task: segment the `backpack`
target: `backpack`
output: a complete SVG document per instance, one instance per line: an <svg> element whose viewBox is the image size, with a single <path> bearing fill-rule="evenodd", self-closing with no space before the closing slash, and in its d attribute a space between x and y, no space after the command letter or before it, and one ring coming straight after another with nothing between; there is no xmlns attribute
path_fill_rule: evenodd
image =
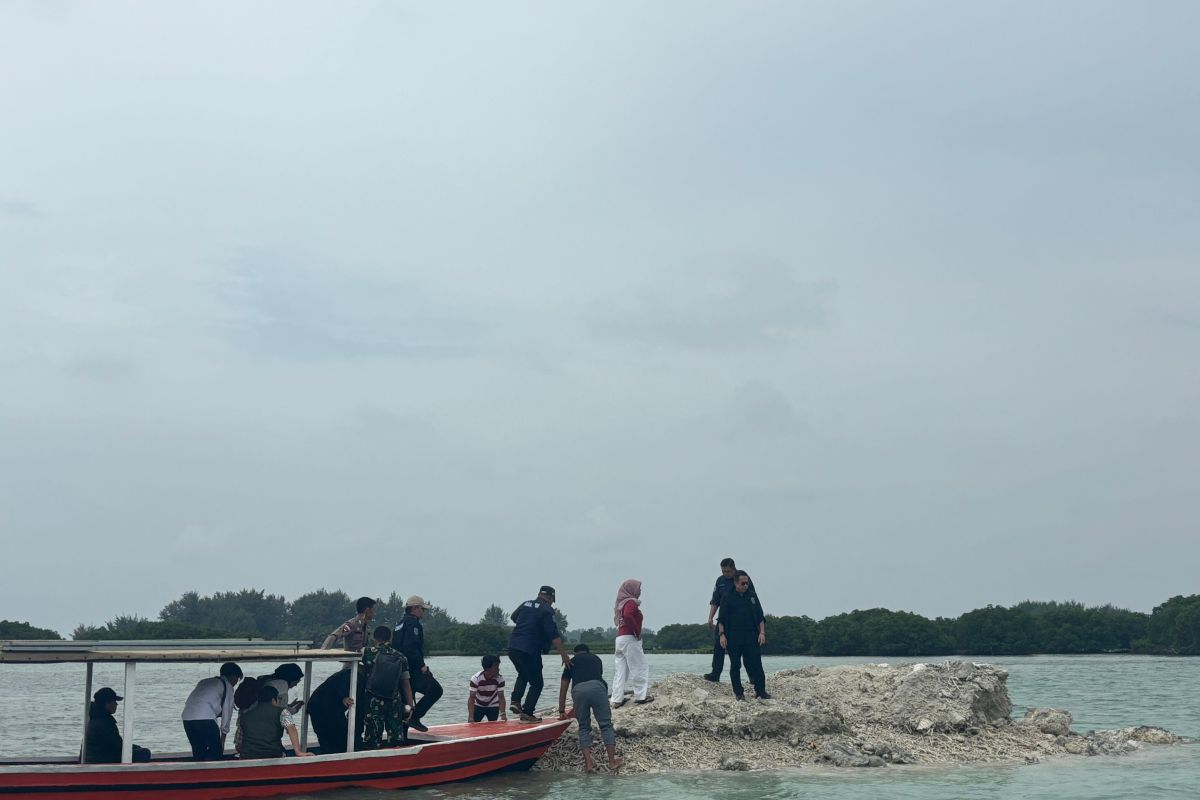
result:
<svg viewBox="0 0 1200 800"><path fill-rule="evenodd" d="M234 705L241 711L246 711L256 703L260 682L268 679L272 676L260 676L259 678L249 677L245 677L239 684L236 689L234 696Z"/></svg>
<svg viewBox="0 0 1200 800"><path fill-rule="evenodd" d="M398 696L400 685L400 676L407 664L403 654L394 649L388 648L380 651L371 670L366 689L369 694L377 698L388 701L394 700Z"/></svg>

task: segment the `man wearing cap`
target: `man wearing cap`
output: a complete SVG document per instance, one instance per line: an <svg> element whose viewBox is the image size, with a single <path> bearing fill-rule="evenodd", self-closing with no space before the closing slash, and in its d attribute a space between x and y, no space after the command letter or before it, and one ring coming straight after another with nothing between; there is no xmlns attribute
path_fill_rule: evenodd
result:
<svg viewBox="0 0 1200 800"><path fill-rule="evenodd" d="M407 658L412 692L421 694L421 698L414 708L408 721L409 726L421 732L429 730L422 722L422 718L443 695L443 688L434 677L425 661L423 628L422 619L432 606L422 596L412 595L405 602L405 613L400 623L395 627L392 645Z"/></svg>
<svg viewBox="0 0 1200 800"><path fill-rule="evenodd" d="M117 710L119 701L124 700L111 687L104 687L94 693L92 703L89 709L89 718L86 735L86 746L84 754L84 762L89 764L122 763L123 742L114 716ZM133 745L133 762L148 762L152 756L148 749Z"/></svg>
<svg viewBox="0 0 1200 800"><path fill-rule="evenodd" d="M534 713L544 685L542 673L542 652L552 646L559 652L565 668L570 662L554 619L553 605L556 595L553 586L542 585L537 597L521 604L510 616L515 625L508 643L509 657L517 672L510 710L519 715L520 721L531 723L542 721Z"/></svg>
<svg viewBox="0 0 1200 800"><path fill-rule="evenodd" d="M222 757L225 743L232 720L236 687L244 674L236 663L228 662L221 666L218 676L202 679L188 696L181 716L186 734L192 749L193 758L198 761L218 760Z"/></svg>

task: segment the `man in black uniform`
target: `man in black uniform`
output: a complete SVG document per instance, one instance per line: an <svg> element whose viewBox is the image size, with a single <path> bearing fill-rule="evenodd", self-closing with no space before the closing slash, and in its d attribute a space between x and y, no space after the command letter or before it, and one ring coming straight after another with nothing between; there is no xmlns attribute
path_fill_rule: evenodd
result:
<svg viewBox="0 0 1200 800"><path fill-rule="evenodd" d="M556 596L554 587L543 585L535 599L524 602L509 616L515 625L508 644L508 654L517 672L517 678L514 684L510 710L518 715L521 722L532 723L542 721L534 713L544 685L543 677L542 652L552 646L557 649L565 666L571 663L554 620L553 604Z"/></svg>
<svg viewBox="0 0 1200 800"><path fill-rule="evenodd" d="M728 651L730 659L730 677L736 700L745 700L740 671L744 659L749 678L753 684L758 699L770 699L766 690L760 647L766 643L764 614L756 596L751 592L749 577L743 570L735 573L734 591L726 594L719 608L718 621L719 643Z"/></svg>
<svg viewBox="0 0 1200 800"><path fill-rule="evenodd" d="M444 689L433 676L425 662L422 618L432 606L419 596L413 595L406 600L405 615L395 629L392 645L407 658L412 692L423 695L412 712L407 724L418 731L425 732L429 728L420 720L443 695Z"/></svg>
<svg viewBox="0 0 1200 800"><path fill-rule="evenodd" d="M712 657L712 666L711 671L703 676L707 681L718 682L723 669L725 656L725 648L721 645L719 632L716 628L714 620L722 600L726 595L734 590L735 575L738 571L733 558L725 558L720 562L721 574L716 580L710 600L707 623L708 628L714 634ZM756 596L756 591L752 579L749 584L749 592Z"/></svg>

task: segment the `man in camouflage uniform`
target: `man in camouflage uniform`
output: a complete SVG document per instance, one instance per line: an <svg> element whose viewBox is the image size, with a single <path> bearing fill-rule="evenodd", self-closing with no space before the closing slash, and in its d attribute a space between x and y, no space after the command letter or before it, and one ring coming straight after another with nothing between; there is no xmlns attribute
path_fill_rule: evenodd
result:
<svg viewBox="0 0 1200 800"><path fill-rule="evenodd" d="M404 656L391 645L392 631L386 626L378 626L374 631L371 644L365 649L361 664L368 702L363 734L365 750L381 748L385 732L390 746L397 746L404 743L405 702L411 708L414 702L408 669L408 663Z"/></svg>

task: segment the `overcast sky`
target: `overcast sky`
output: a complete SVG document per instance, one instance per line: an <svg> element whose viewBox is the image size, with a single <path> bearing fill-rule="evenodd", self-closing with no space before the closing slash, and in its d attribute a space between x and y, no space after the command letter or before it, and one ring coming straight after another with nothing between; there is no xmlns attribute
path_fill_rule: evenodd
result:
<svg viewBox="0 0 1200 800"><path fill-rule="evenodd" d="M573 626L607 624L620 580L642 578L647 625L703 620L719 558L732 556L753 575L769 612L815 616L880 606L937 615L1034 598L1117 604L1147 611L1172 595L1200 592L1200 50L1195 2L692 3L84 3L14 0L0 5L0 459L1 616L62 630L132 612L152 616L181 593L259 587L291 597L323 586L357 594L418 593L472 622L493 602L509 608L551 582Z"/></svg>

